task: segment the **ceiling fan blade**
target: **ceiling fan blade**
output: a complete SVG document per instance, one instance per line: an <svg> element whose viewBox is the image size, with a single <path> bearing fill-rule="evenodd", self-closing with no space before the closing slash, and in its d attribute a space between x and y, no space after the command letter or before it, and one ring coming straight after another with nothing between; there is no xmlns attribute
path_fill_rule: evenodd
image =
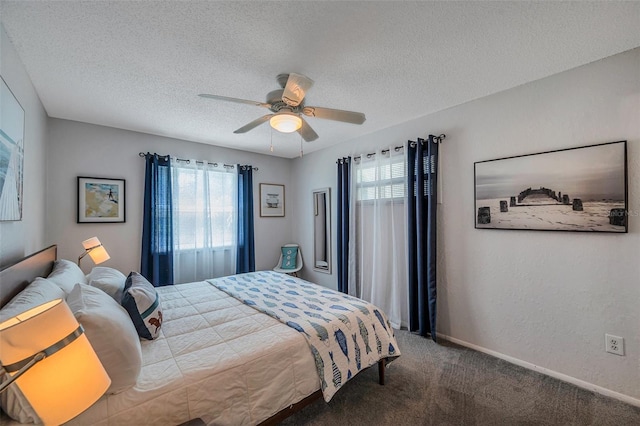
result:
<svg viewBox="0 0 640 426"><path fill-rule="evenodd" d="M290 73L284 90L282 98L283 102L290 106L298 106L304 98L307 90L314 84L313 80L303 75L294 73Z"/></svg>
<svg viewBox="0 0 640 426"><path fill-rule="evenodd" d="M254 101L241 99L222 96L218 95L204 94L197 95L203 98L213 99L232 102L239 103L247 104L264 107L269 108L271 107L271 104Z"/></svg>
<svg viewBox="0 0 640 426"><path fill-rule="evenodd" d="M341 110L319 107L311 107L305 106L302 111L304 115L324 119L344 122L358 125L363 124L366 119L365 115L363 113Z"/></svg>
<svg viewBox="0 0 640 426"><path fill-rule="evenodd" d="M302 122L302 125L297 131L307 143L315 140L319 137L317 134L309 125L303 118L301 118Z"/></svg>
<svg viewBox="0 0 640 426"><path fill-rule="evenodd" d="M273 114L267 114L253 121L238 129L233 132L237 134L241 133L245 133L249 131L263 123L267 121L272 117L275 115Z"/></svg>

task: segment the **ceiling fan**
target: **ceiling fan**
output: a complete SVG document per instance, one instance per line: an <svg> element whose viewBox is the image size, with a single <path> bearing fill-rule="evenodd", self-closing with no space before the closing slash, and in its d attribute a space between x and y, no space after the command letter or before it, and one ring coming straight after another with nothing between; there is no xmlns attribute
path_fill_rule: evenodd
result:
<svg viewBox="0 0 640 426"><path fill-rule="evenodd" d="M263 116L245 125L234 131L235 134L245 133L268 121L274 129L284 133L298 132L304 140L308 142L316 140L319 136L300 115L355 124L362 124L366 119L363 113L312 106L305 106L304 99L307 91L313 84L313 80L301 74L291 73L287 74L279 74L276 79L282 88L268 93L265 102L260 102L209 94L199 94L200 97L259 106L267 108L273 112Z"/></svg>

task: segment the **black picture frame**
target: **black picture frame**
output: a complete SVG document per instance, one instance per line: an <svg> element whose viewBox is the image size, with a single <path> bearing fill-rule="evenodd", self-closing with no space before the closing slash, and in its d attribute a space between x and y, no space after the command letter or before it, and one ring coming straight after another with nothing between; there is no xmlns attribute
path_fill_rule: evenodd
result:
<svg viewBox="0 0 640 426"><path fill-rule="evenodd" d="M122 223L126 222L126 183L125 179L102 178L77 176L77 223Z"/></svg>
<svg viewBox="0 0 640 426"><path fill-rule="evenodd" d="M628 233L628 196L627 141L625 140L481 161L474 162L474 221L476 229L495 229L622 233Z"/></svg>

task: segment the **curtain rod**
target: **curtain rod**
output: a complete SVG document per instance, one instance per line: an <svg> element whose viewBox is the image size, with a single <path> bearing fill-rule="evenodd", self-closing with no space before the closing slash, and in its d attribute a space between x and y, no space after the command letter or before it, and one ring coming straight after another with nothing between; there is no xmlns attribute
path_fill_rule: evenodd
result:
<svg viewBox="0 0 640 426"><path fill-rule="evenodd" d="M446 137L445 133L438 136L434 136L434 143L441 143ZM410 147L414 147L417 142L408 140ZM366 154L366 158L370 158L375 155L376 155L375 151L374 153L370 153ZM397 146L393 148L397 152L405 146ZM385 149L380 152L385 155L390 149ZM354 161L361 159L361 156L352 157ZM339 163L345 159L338 159L335 163ZM419 141L426 141L426 140L418 138Z"/></svg>
<svg viewBox="0 0 640 426"><path fill-rule="evenodd" d="M214 162L214 163L204 161L196 160L195 163L198 164L208 164L218 168L219 164ZM180 161L185 162L188 164L192 161L188 159L185 159L175 158L176 161ZM223 164L223 167L228 168L235 168L235 165L229 164ZM139 157L145 158L146 154L142 152L139 152ZM257 167L252 167L253 171L257 171L260 169ZM244 169L245 168L250 166L245 165L239 166ZM160 156L163 157L168 157L168 155L164 156Z"/></svg>

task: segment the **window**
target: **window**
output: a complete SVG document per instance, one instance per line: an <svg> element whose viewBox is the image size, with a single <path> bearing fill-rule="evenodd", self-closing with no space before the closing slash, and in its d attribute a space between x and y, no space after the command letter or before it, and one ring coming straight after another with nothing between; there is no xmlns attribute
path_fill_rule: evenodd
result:
<svg viewBox="0 0 640 426"><path fill-rule="evenodd" d="M405 178L406 170L404 156L398 155L391 158L383 158L382 160L368 164L361 164L356 167L356 201L362 201L381 199L403 198L405 194Z"/></svg>
<svg viewBox="0 0 640 426"><path fill-rule="evenodd" d="M360 201L394 199L401 199L405 197L406 191L406 182L405 177L407 173L407 169L404 156L400 155L396 155L391 157L386 157L385 154L377 153L376 155L383 157L377 161L367 161L355 165L356 189L356 200ZM422 158L423 164L423 170L425 175L429 174L431 170L435 170L434 157L430 157L425 154ZM431 189L432 180L430 179L425 181L423 193L426 197ZM415 196L415 187L413 196Z"/></svg>
<svg viewBox="0 0 640 426"><path fill-rule="evenodd" d="M358 296L382 308L389 316L390 321L398 327L402 324L408 298L406 255L406 227L407 215L405 198L406 190L406 157L403 150L391 148L390 150L379 151L374 155L366 155L352 165L352 191L354 191L355 205L350 211L349 246L349 287L355 289Z"/></svg>
<svg viewBox="0 0 640 426"><path fill-rule="evenodd" d="M173 169L174 238L174 250L221 249L236 246L236 229L237 177L236 173L214 169L210 166L187 167L177 164Z"/></svg>

